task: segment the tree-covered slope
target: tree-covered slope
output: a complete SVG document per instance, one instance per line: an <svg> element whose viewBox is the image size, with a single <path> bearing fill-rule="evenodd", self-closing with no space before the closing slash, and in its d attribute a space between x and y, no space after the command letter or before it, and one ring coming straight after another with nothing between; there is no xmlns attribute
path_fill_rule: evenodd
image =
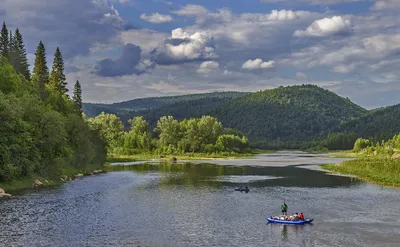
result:
<svg viewBox="0 0 400 247"><path fill-rule="evenodd" d="M396 134L400 132L400 104L396 105L390 106L373 110L362 116L356 119L347 122L340 125L336 130L336 132L352 132L356 133L358 137L370 138L371 137L375 140L387 140L391 138Z"/></svg>
<svg viewBox="0 0 400 247"><path fill-rule="evenodd" d="M325 137L329 131L337 126L342 122L350 120L361 116L368 111L353 103L349 100L339 96L332 92L313 85L298 86L280 87L275 89L262 91L255 93L226 102L214 109L210 114L220 119L224 126L232 128L237 128L253 140L264 141L310 141L316 138Z"/></svg>
<svg viewBox="0 0 400 247"><path fill-rule="evenodd" d="M214 92L212 93L196 94L192 94L176 96L157 97L145 98L136 99L112 104L104 104L84 103L83 107L85 114L89 117L93 117L98 115L102 112L115 114L120 116L122 118L126 118L130 116L137 115L131 112L153 109L162 108L166 109L170 105L176 105L182 103L183 105L188 104L186 105L196 104L197 101L203 106L207 101L212 102L218 101L219 102L243 96L250 93L244 92ZM214 107L211 104L210 107ZM189 103L194 102L196 103Z"/></svg>

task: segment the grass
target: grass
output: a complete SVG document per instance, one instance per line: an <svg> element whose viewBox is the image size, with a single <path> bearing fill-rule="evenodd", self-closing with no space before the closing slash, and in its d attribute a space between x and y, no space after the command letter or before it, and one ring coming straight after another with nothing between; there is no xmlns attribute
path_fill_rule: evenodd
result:
<svg viewBox="0 0 400 247"><path fill-rule="evenodd" d="M241 154L235 153L236 154L228 153L217 154L197 153L189 153L173 155L173 154L164 155L156 154L148 154L150 153L145 154L125 155L120 155L112 154L107 158L107 162L111 163L114 162L130 162L154 160L162 159L165 160L170 160L174 157L180 160L198 160L219 159L242 158L247 158L252 157L257 154L264 153L268 153L268 151L260 150L254 150L250 153Z"/></svg>
<svg viewBox="0 0 400 247"><path fill-rule="evenodd" d="M368 157L354 160L346 161L338 165L334 165L330 164L326 165L321 165L322 168L330 171L335 172L342 174L347 174L354 175L360 179L369 182L377 184L394 186L396 187L400 187L400 159L396 158L378 157Z"/></svg>
<svg viewBox="0 0 400 247"><path fill-rule="evenodd" d="M42 182L45 187L61 185L65 182L60 179L63 176L72 177L72 176L80 173L86 175L87 175L92 171L100 169L106 170L106 166L96 165L91 165L83 169L73 168L67 168L62 170L62 175L55 177L57 178L48 178L35 175L25 178L16 180L6 183L0 183L0 188L4 189L8 193L17 193L24 190L31 189L34 182L37 179Z"/></svg>

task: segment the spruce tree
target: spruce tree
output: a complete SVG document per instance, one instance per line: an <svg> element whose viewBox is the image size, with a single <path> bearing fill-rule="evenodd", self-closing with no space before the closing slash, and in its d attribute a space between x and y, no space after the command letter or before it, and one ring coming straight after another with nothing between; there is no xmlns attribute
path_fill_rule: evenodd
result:
<svg viewBox="0 0 400 247"><path fill-rule="evenodd" d="M17 57L15 44L15 40L12 34L12 33L11 29L9 32L9 38L8 55L9 61L12 66L13 64L13 66L16 71L16 65Z"/></svg>
<svg viewBox="0 0 400 247"><path fill-rule="evenodd" d="M66 78L64 74L64 64L61 52L59 48L58 46L55 52L53 64L52 69L50 76L50 85L57 91L61 93L66 93L68 92Z"/></svg>
<svg viewBox="0 0 400 247"><path fill-rule="evenodd" d="M82 114L82 106L83 108L82 99L82 93L81 86L78 80L77 80L74 86L74 92L73 90L74 95L73 96L73 100L77 108L79 113Z"/></svg>
<svg viewBox="0 0 400 247"><path fill-rule="evenodd" d="M8 58L9 54L8 55L9 41L9 35L5 22L3 22L3 24L2 28L0 32L0 56L5 56L3 57Z"/></svg>
<svg viewBox="0 0 400 247"><path fill-rule="evenodd" d="M17 28L14 35L12 43L13 43L14 50L15 54L15 70L19 73L23 75L28 80L30 80L30 74L29 65L28 61L25 47L21 33L20 33L18 28Z"/></svg>
<svg viewBox="0 0 400 247"><path fill-rule="evenodd" d="M46 54L44 44L40 41L36 51L35 54L35 59L33 71L33 77L32 77L34 82L37 86L39 91L39 95L43 101L45 98L45 85L48 84L49 80L49 74L46 59Z"/></svg>

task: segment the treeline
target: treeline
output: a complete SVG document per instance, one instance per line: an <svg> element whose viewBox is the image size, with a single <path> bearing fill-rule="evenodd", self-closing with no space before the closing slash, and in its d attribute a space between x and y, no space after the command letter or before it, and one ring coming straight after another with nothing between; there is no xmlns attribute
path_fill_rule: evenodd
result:
<svg viewBox="0 0 400 247"><path fill-rule="evenodd" d="M87 120L90 126L98 131L107 144L108 152L115 154L123 154L128 155L142 153L175 154L181 154L190 152L195 153L222 153L226 152L233 153L240 153L247 152L249 146L248 139L236 130L228 129L223 128L222 124L214 117L204 116L197 118L186 119L179 121L170 116L163 116L157 122L156 128L152 131L149 126L149 123L140 116L129 120L130 127L126 131L121 120L116 115L103 113L94 118L90 118Z"/></svg>
<svg viewBox="0 0 400 247"><path fill-rule="evenodd" d="M52 178L61 175L65 169L83 169L92 164L103 165L107 154L104 141L96 130L91 129L82 116L82 100L80 83L77 81L75 85L72 100L68 95L67 83L64 72L64 64L60 48L55 49L53 66L49 72L46 60L46 53L44 44L41 40L37 47L32 76L30 72L25 47L22 36L17 28L13 34L3 22L0 38L0 182L9 182L13 180L36 176Z"/></svg>
<svg viewBox="0 0 400 247"><path fill-rule="evenodd" d="M387 156L387 155L391 156L396 153L400 151L400 133L395 135L390 139L386 141L384 140L375 142L374 143L373 138L368 139L362 138L357 139L357 140L354 145L353 151L357 152L361 152L365 153L369 155L382 155Z"/></svg>

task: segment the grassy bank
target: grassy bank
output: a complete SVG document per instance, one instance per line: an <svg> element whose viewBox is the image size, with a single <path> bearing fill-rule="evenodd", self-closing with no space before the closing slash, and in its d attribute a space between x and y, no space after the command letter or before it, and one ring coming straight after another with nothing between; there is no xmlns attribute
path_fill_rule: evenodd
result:
<svg viewBox="0 0 400 247"><path fill-rule="evenodd" d="M359 178L365 181L369 182L383 185L387 185L399 187L400 185L400 159L396 158L378 157L368 157L354 160L346 161L340 164L336 165L322 165L321 167L324 169L342 174L354 175Z"/></svg>
<svg viewBox="0 0 400 247"><path fill-rule="evenodd" d="M44 187L56 186L67 182L60 179L64 176L70 178L77 174L89 175L92 171L100 169L107 170L107 166L96 165L92 165L83 169L71 168L63 169L62 174L56 177L51 178L38 176L37 175L33 175L29 177L12 181L7 183L0 183L0 188L4 189L7 193L11 193L11 194L20 192L28 189L32 189L34 182L36 179L42 182Z"/></svg>
<svg viewBox="0 0 400 247"><path fill-rule="evenodd" d="M196 153L176 154L178 155L171 154L167 155L153 154L148 153L146 154L122 155L110 154L107 159L107 162L111 163L114 162L131 162L140 161L157 160L161 159L166 160L171 160L174 156L178 160L197 160L220 159L230 159L245 158L249 158L254 156L258 154L269 153L271 151L261 150L252 150L251 153L246 153L242 154L238 153L224 153L216 154L200 153Z"/></svg>

